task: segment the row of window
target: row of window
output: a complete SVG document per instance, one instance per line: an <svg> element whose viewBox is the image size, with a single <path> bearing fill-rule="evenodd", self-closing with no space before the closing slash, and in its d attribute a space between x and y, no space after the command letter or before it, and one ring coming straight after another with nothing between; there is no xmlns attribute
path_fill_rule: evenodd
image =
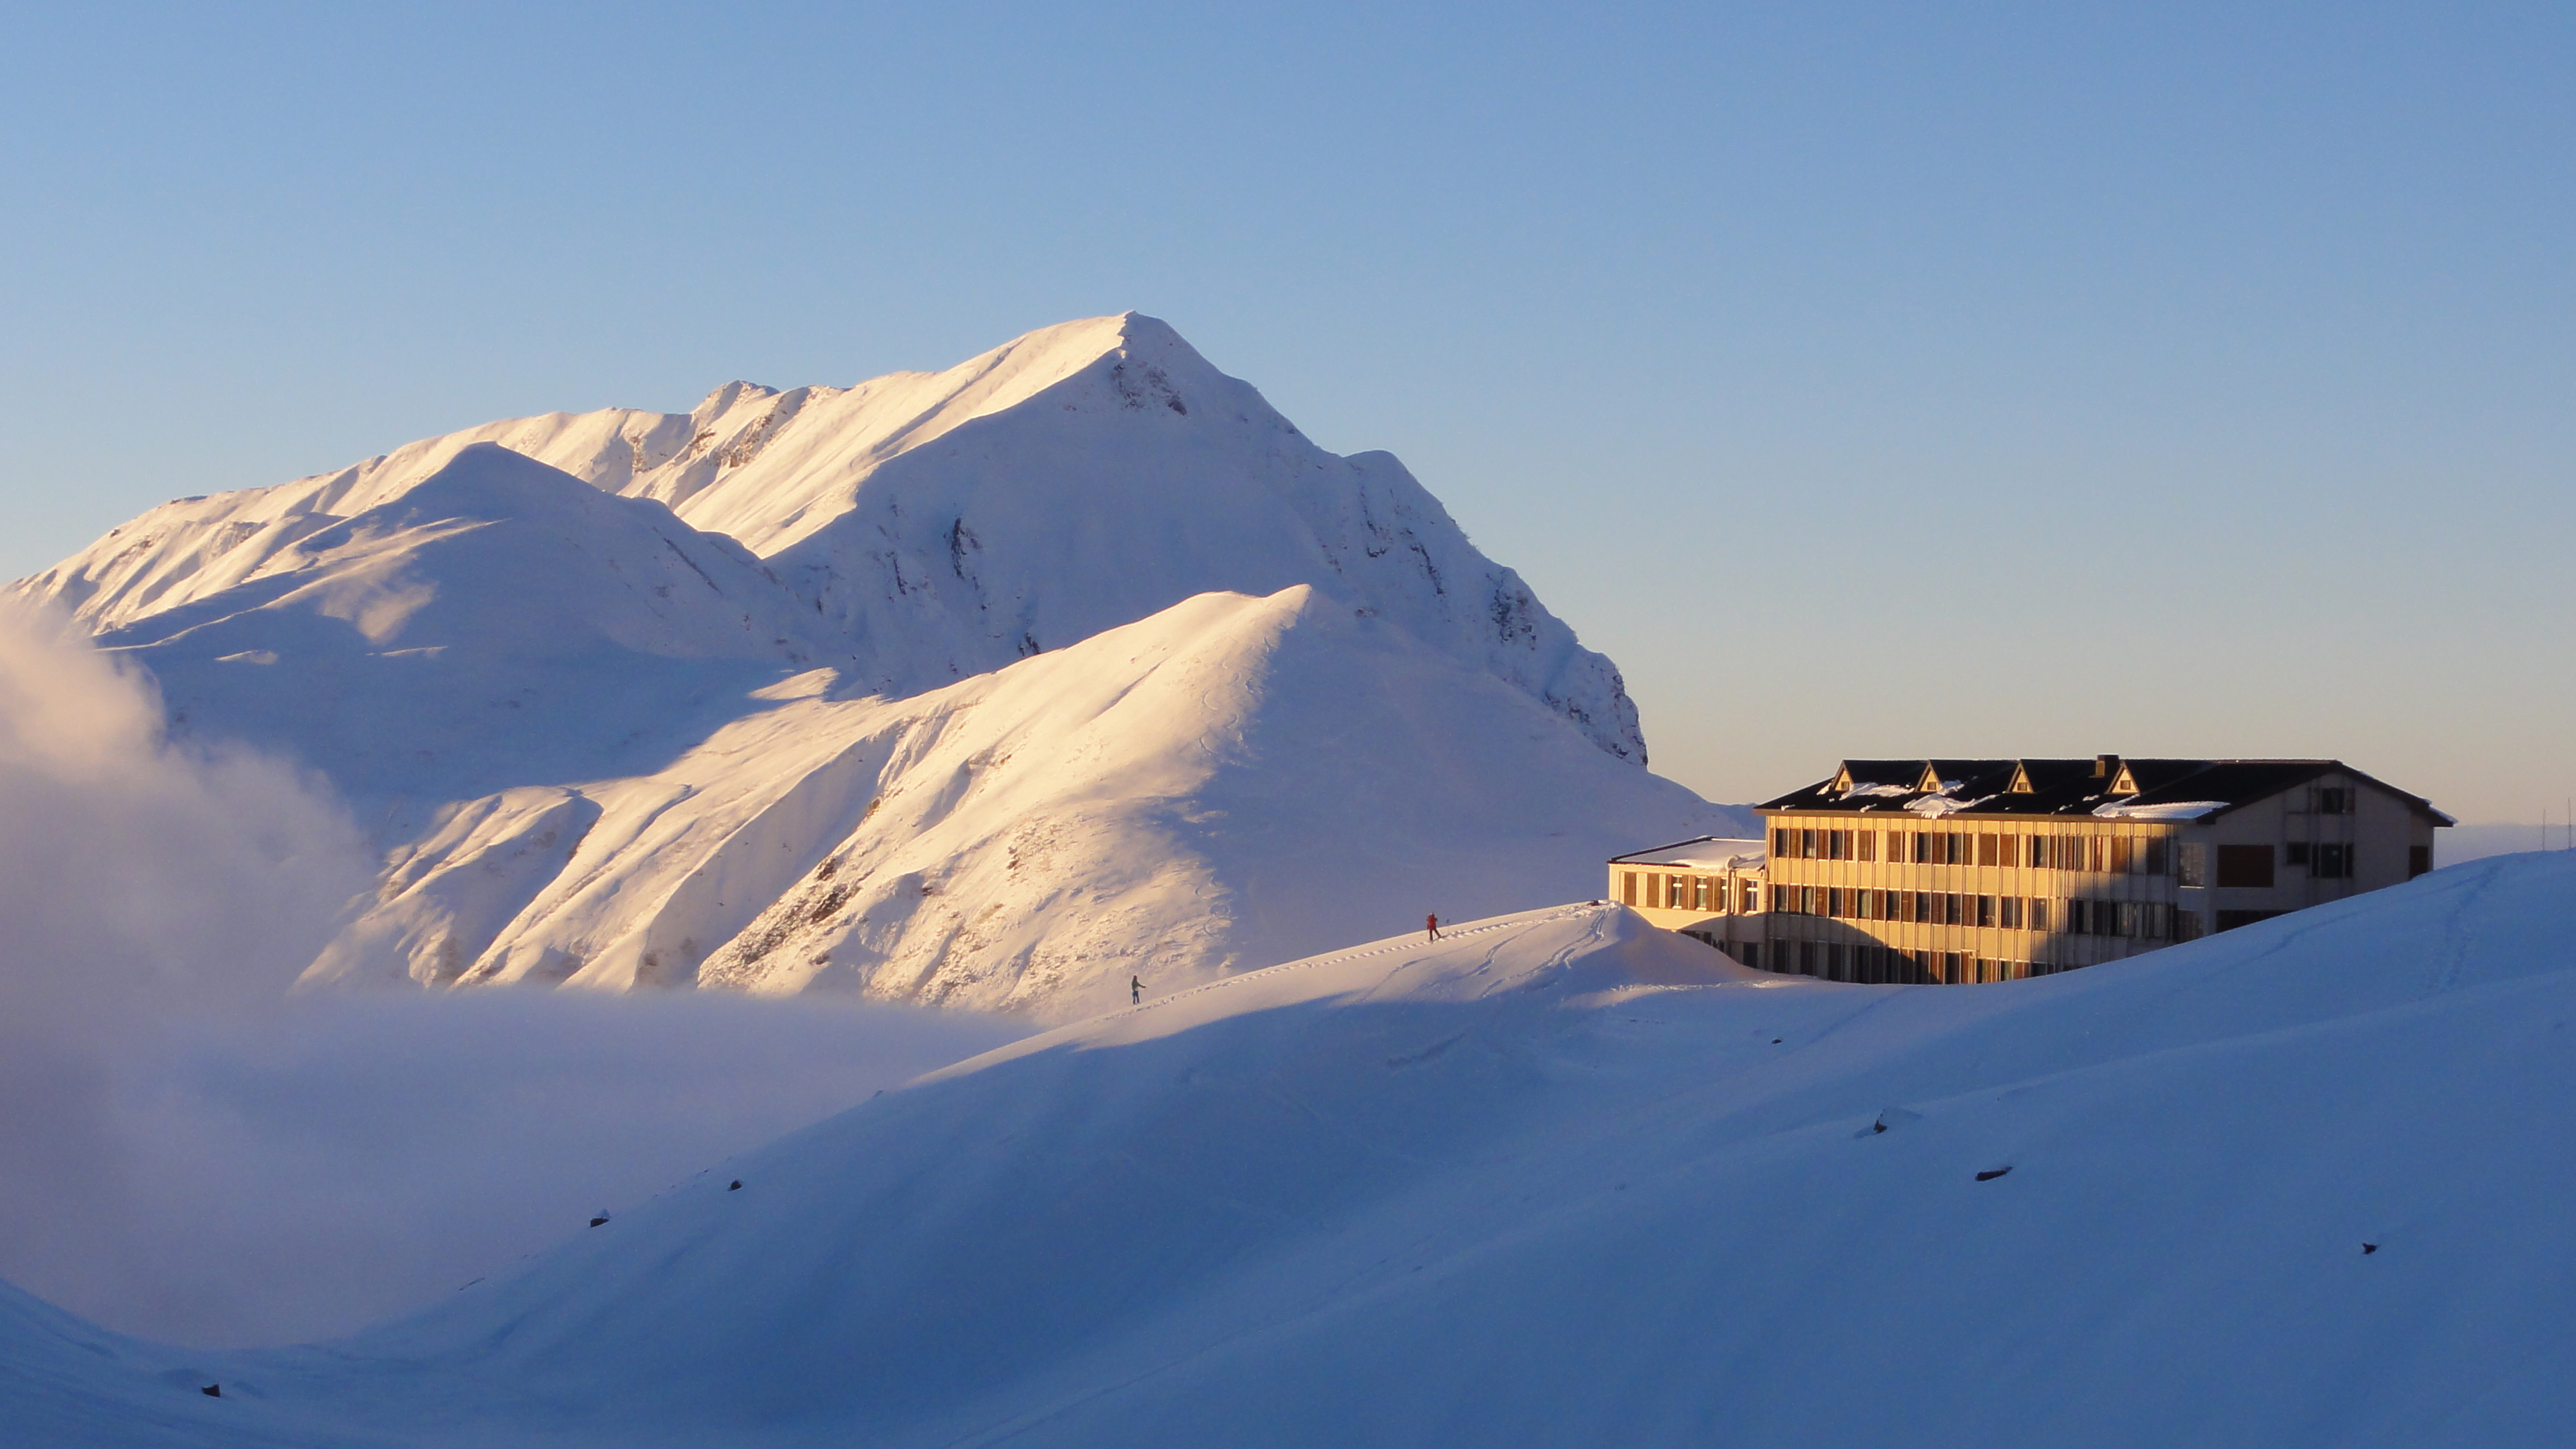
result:
<svg viewBox="0 0 2576 1449"><path fill-rule="evenodd" d="M1771 887L1770 908L1777 913L1852 919L2155 940L2186 940L2196 937L2199 917L2161 902L2139 902L1784 885Z"/></svg>
<svg viewBox="0 0 2576 1449"><path fill-rule="evenodd" d="M1760 909L1759 884L1752 879L1739 879L1730 901L1727 878L1654 873L1621 872L1621 904L1716 913L1754 913Z"/></svg>
<svg viewBox="0 0 2576 1449"><path fill-rule="evenodd" d="M2170 842L2166 837L2129 834L2046 834L2002 832L1924 831L1775 827L1770 842L1772 859L1810 859L1925 864L2021 867L2101 874L2168 875Z"/></svg>
<svg viewBox="0 0 2576 1449"><path fill-rule="evenodd" d="M2069 965L1984 958L1956 952L1910 951L1862 943L1774 942L1738 944L1730 947L1743 965L1784 974L1800 974L1827 980L1865 984L1971 984L2028 978L2079 968Z"/></svg>
<svg viewBox="0 0 2576 1449"><path fill-rule="evenodd" d="M2211 884L2207 846L2196 842L2177 844L2164 837L2123 834L2035 834L1782 828L1772 830L1772 858L1875 861L1883 854L1892 863L2021 867L2093 874L2174 876L2180 885L2198 887ZM2276 847L2265 844L2217 846L2217 886L2269 888L2276 884ZM2278 848L2278 864L2303 868L2315 879L2351 879L2357 874L2355 845L2348 843L2299 841ZM2430 870L2429 847L2409 847L2409 876Z"/></svg>
<svg viewBox="0 0 2576 1449"><path fill-rule="evenodd" d="M2276 851L2270 844L2221 845L2216 848L2216 884L2221 887L2272 888L2276 883ZM2351 879L2356 874L2357 847L2349 843L2313 842L2290 842L2279 850L2279 864L2304 868L2316 879ZM2198 847L2185 847L2177 881L2183 886L2201 886L2210 883ZM2429 869L2429 849L2422 847L2410 847L2410 876Z"/></svg>

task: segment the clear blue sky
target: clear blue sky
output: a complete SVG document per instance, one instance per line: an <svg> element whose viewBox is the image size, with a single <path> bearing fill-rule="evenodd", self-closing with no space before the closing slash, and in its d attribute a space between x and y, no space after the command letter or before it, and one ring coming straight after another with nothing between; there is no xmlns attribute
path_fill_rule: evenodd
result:
<svg viewBox="0 0 2576 1449"><path fill-rule="evenodd" d="M949 364L1034 325L1134 307L1163 317L1331 448L1398 452L1479 540L1628 672L1660 769L1718 799L1755 798L1819 776L1843 754L2338 754L2475 819L2534 819L2576 788L2576 7L2497 5L1142 6L10 6L0 72L0 380L14 426L0 463L0 575L31 573L161 498L273 482L492 417L615 404L679 409L729 377L792 385Z"/></svg>

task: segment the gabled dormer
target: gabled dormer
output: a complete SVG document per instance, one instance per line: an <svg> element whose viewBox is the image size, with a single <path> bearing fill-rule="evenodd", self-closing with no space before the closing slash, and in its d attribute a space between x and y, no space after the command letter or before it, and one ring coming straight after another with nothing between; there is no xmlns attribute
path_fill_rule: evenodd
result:
<svg viewBox="0 0 2576 1449"><path fill-rule="evenodd" d="M1930 794L1939 794L1944 786L1936 765L1927 761L1915 788L1919 793Z"/></svg>
<svg viewBox="0 0 2576 1449"><path fill-rule="evenodd" d="M2035 788L2025 764L2015 760L2011 777L2006 787L2006 794L2029 794L2036 793Z"/></svg>
<svg viewBox="0 0 2576 1449"><path fill-rule="evenodd" d="M1830 789L1837 792L1847 793L1855 788L1855 777L1848 761L1842 763L1830 784Z"/></svg>
<svg viewBox="0 0 2576 1449"><path fill-rule="evenodd" d="M2130 766L2123 762L2117 770L2107 793L2114 795L2134 795L2140 793L2140 787Z"/></svg>

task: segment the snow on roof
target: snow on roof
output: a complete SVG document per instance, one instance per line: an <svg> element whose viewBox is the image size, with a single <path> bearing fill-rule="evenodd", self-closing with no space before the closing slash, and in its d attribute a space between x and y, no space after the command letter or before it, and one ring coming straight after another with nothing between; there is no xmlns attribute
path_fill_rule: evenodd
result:
<svg viewBox="0 0 2576 1449"><path fill-rule="evenodd" d="M2185 801L2139 804L2129 804L2115 801L2102 803L2091 812L2099 818L2158 821L2195 820L2230 807L2227 801Z"/></svg>
<svg viewBox="0 0 2576 1449"><path fill-rule="evenodd" d="M1699 870L1749 869L1763 865L1767 857L1767 843L1761 839L1701 837L1613 858L1612 863L1663 866Z"/></svg>

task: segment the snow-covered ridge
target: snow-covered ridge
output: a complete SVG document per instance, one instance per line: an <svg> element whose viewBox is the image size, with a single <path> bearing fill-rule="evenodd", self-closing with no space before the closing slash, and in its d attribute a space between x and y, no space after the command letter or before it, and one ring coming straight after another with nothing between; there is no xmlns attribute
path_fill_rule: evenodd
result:
<svg viewBox="0 0 2576 1449"><path fill-rule="evenodd" d="M299 540L402 497L476 443L498 443L613 493L662 502L693 528L732 539L766 562L822 636L819 649L855 658L868 688L913 694L1144 618L1196 594L1217 590L1266 595L1300 583L1390 618L1428 644L1496 675L1557 711L1613 755L1644 761L1635 710L1609 661L1583 648L1515 575L1475 550L1438 502L1389 454L1334 455L1315 446L1247 384L1218 372L1163 322L1132 313L1046 327L938 374L899 373L846 388L724 385L687 415L618 409L507 420L413 443L377 458L290 484L165 503L19 588L67 607L94 629L109 630L297 567Z"/></svg>
<svg viewBox="0 0 2576 1449"><path fill-rule="evenodd" d="M841 696L828 669L787 678L668 764L632 778L510 790L445 810L396 858L376 905L315 968L314 981L403 974L430 984L528 981L619 988L699 982L766 993L827 988L936 1004L1026 1010L1057 1019L1107 1008L1139 973L1164 992L1378 933L1390 923L1389 897L1458 915L1576 894L1622 840L1623 822L1708 818L1687 792L1586 747L1527 697L1301 585L1268 598L1212 593L1068 648L907 700Z"/></svg>

